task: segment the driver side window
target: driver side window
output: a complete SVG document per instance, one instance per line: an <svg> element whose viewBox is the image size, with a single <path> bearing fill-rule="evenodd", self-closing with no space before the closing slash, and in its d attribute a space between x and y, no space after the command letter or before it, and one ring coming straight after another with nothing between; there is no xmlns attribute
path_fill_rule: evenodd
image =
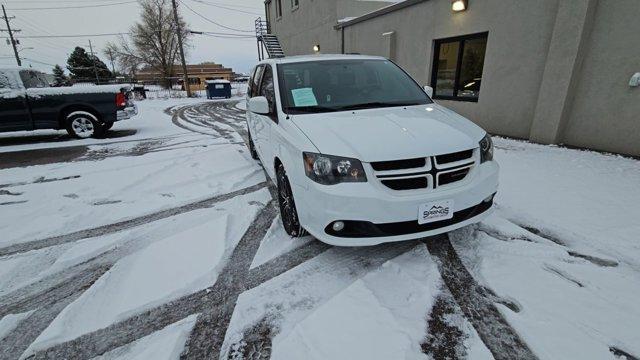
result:
<svg viewBox="0 0 640 360"><path fill-rule="evenodd" d="M275 114L276 113L275 108L276 110L275 103L275 92L273 78L273 72L271 66L267 65L264 69L264 73L262 77L262 82L260 88L260 96L264 96L268 100L270 113Z"/></svg>

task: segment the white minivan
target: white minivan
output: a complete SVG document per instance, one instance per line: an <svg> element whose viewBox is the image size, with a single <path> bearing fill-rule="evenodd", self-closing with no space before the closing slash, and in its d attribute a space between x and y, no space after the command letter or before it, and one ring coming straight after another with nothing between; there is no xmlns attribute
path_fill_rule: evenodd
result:
<svg viewBox="0 0 640 360"><path fill-rule="evenodd" d="M430 97L431 88L419 86L408 74L390 60L379 57L355 55L315 55L266 59L256 66L251 76L247 98L247 119L250 151L253 157L259 160L278 188L278 198L283 226L290 236L302 236L306 231L323 242L341 246L360 246L425 237L446 232L480 221L490 213L498 184L498 165L493 159L493 145L490 136L473 122L433 102Z"/></svg>

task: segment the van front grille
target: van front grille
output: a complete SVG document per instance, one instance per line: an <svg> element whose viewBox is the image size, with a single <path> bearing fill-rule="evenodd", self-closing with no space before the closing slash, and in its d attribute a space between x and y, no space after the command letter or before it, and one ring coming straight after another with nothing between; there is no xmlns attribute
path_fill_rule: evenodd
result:
<svg viewBox="0 0 640 360"><path fill-rule="evenodd" d="M407 169L424 167L426 164L426 158L413 158L415 159L410 159L391 161L372 162L371 165L375 171L387 171Z"/></svg>
<svg viewBox="0 0 640 360"><path fill-rule="evenodd" d="M406 190L428 188L428 182L427 177L423 176L422 177L408 178L388 180L381 180L381 183L390 188L394 190Z"/></svg>
<svg viewBox="0 0 640 360"><path fill-rule="evenodd" d="M437 187L452 184L464 180L471 171L475 164L474 153L474 149L422 158L405 159L390 161L370 162L376 178L385 186L393 190L401 191L406 190L429 189L436 189Z"/></svg>
<svg viewBox="0 0 640 360"><path fill-rule="evenodd" d="M438 186L440 186L456 182L461 180L464 179L469 172L470 171L470 167L469 167L461 169L446 173L442 173L438 175Z"/></svg>
<svg viewBox="0 0 640 360"><path fill-rule="evenodd" d="M447 154L441 155L436 156L436 160L439 165L470 159L473 155L473 150L468 150L464 151Z"/></svg>

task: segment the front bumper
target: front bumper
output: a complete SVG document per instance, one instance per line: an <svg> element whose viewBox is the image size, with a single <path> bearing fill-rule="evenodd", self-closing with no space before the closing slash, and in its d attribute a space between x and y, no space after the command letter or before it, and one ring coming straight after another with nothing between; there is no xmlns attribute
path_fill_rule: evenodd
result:
<svg viewBox="0 0 640 360"><path fill-rule="evenodd" d="M301 224L308 232L323 242L339 246L368 246L382 243L416 239L448 232L480 221L491 213L492 197L497 192L499 167L496 162L492 161L477 166L464 183L458 186L446 189L416 193L407 195L400 191L384 191L370 179L368 183L345 183L331 186L321 185L310 180L302 182L304 185L292 184L297 209ZM454 200L454 219L418 225L418 209L421 204L440 200ZM333 232L330 225L335 221L344 221L346 231Z"/></svg>
<svg viewBox="0 0 640 360"><path fill-rule="evenodd" d="M138 113L138 109L136 105L134 104L129 104L128 106L121 110L117 110L117 114L116 121L126 120L131 118L137 115Z"/></svg>

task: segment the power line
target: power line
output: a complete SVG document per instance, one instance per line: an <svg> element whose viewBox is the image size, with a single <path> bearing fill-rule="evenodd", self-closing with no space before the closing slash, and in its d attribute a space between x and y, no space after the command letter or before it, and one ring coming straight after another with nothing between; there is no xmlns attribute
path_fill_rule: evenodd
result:
<svg viewBox="0 0 640 360"><path fill-rule="evenodd" d="M241 32L254 32L254 30L243 30L230 27L223 25L212 20L202 15L187 5L184 1L180 0L177 0L184 6L193 13L206 21L223 28L230 30Z"/></svg>
<svg viewBox="0 0 640 360"><path fill-rule="evenodd" d="M64 2L79 3L77 2L83 3L98 2L102 2L104 3L122 1L120 0L57 0L56 3ZM49 0L3 0L3 3L12 3L17 2L22 4L25 3L49 3L49 4L53 1Z"/></svg>
<svg viewBox="0 0 640 360"><path fill-rule="evenodd" d="M115 33L111 33L91 34L80 34L58 35L36 35L20 36L24 39L55 38L67 38L90 37L112 36L127 35L131 35L131 32L119 32Z"/></svg>
<svg viewBox="0 0 640 360"><path fill-rule="evenodd" d="M237 9L230 7L229 7L222 5L211 3L200 0L191 0L193 1L201 4L218 8L241 13L252 15L262 15L264 14Z"/></svg>
<svg viewBox="0 0 640 360"><path fill-rule="evenodd" d="M115 36L128 35L135 35L130 32L117 32L115 33L109 33L87 34L76 34L54 35L33 35L21 36L22 39L35 39L58 38L70 38L93 37ZM216 37L242 37L253 38L253 35L245 34L223 33L217 32L195 31L191 31L191 33L196 34L208 35Z"/></svg>
<svg viewBox="0 0 640 360"><path fill-rule="evenodd" d="M242 8L256 10L261 10L261 8L259 7L243 5L240 5L233 3L215 1L207 0L192 0L199 2L207 4L218 5L231 7L238 8Z"/></svg>
<svg viewBox="0 0 640 360"><path fill-rule="evenodd" d="M94 8L112 6L126 4L137 3L137 0L128 1L113 3L100 4L90 5L70 6L60 7L46 7L24 8L13 8L8 10L17 11L21 11L44 10L54 10L71 9Z"/></svg>
<svg viewBox="0 0 640 360"><path fill-rule="evenodd" d="M26 57L22 59L29 61L28 62L38 63L39 64L51 66L55 66L55 64L52 64L43 62L29 58Z"/></svg>

